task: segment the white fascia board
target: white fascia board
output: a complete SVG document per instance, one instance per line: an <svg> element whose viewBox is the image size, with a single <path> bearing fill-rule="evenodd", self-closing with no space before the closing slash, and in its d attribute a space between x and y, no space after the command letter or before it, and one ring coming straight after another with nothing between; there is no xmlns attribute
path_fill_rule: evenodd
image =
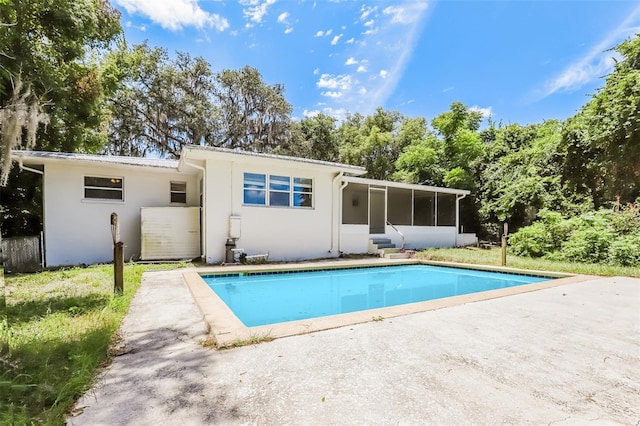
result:
<svg viewBox="0 0 640 426"><path fill-rule="evenodd" d="M468 190L429 186L417 184L380 180L348 176L344 176L342 180L345 182L389 187L405 189L410 189L422 191L429 191L433 192L454 194L461 195L468 195L472 192Z"/></svg>
<svg viewBox="0 0 640 426"><path fill-rule="evenodd" d="M182 159L197 160L210 160L239 161L250 163L258 163L275 165L287 167L310 168L314 168L333 171L337 173L341 172L353 175L361 175L366 173L366 169L359 166L316 160L272 154L259 153L221 148L213 147L191 146L187 146L182 149L180 168L183 163Z"/></svg>

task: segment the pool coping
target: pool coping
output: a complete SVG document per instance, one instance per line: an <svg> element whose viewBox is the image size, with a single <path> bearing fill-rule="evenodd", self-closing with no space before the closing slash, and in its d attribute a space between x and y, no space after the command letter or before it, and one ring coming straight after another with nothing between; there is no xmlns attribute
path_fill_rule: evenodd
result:
<svg viewBox="0 0 640 426"><path fill-rule="evenodd" d="M366 259L362 260L327 261L278 264L209 266L187 271L182 274L185 282L199 309L208 331L218 348L224 348L278 338L314 332L412 314L470 303L582 282L595 278L594 276L520 269L516 268L411 259ZM206 284L200 275L213 274L230 274L238 272L273 272L289 270L297 270L342 269L346 268L396 265L422 264L488 271L512 273L553 278L549 281L444 298L342 314L253 327L246 327L231 310Z"/></svg>

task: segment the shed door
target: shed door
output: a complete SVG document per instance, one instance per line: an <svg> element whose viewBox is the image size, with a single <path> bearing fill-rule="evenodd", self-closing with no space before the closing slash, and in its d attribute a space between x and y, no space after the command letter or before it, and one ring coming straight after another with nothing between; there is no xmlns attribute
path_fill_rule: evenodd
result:
<svg viewBox="0 0 640 426"><path fill-rule="evenodd" d="M370 187L370 209L369 216L370 234L385 234L386 213L385 211L386 203L386 193L385 189L381 189Z"/></svg>

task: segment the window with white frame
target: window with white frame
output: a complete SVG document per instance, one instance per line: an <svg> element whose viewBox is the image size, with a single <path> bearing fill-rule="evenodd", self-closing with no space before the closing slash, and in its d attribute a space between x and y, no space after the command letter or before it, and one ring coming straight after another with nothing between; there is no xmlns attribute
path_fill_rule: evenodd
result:
<svg viewBox="0 0 640 426"><path fill-rule="evenodd" d="M108 177L86 176L84 178L84 199L109 200L115 200L124 201L124 193L123 189L124 179L121 177Z"/></svg>
<svg viewBox="0 0 640 426"><path fill-rule="evenodd" d="M243 187L244 193L243 199L245 205L254 205L280 207L313 207L313 182L311 178L304 178L276 175L271 175L252 173L244 173L244 183Z"/></svg>
<svg viewBox="0 0 640 426"><path fill-rule="evenodd" d="M187 200L186 186L186 182L170 182L170 202L175 203L186 204Z"/></svg>

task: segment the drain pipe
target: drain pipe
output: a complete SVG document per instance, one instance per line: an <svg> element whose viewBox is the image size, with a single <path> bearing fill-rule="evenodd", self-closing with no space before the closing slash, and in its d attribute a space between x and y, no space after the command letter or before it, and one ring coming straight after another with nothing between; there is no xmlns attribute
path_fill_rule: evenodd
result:
<svg viewBox="0 0 640 426"><path fill-rule="evenodd" d="M19 156L21 157L18 157L18 163L20 170L24 170L28 171L42 175L44 174L44 172L40 170L34 169L30 167L24 166L23 161L23 157Z"/></svg>
<svg viewBox="0 0 640 426"><path fill-rule="evenodd" d="M458 236L460 233L460 220L459 216L460 212L460 200L464 199L466 196L466 194L461 194L463 195L458 194L456 198L456 228L455 245L457 248L458 244Z"/></svg>
<svg viewBox="0 0 640 426"><path fill-rule="evenodd" d="M336 214L335 211L335 207L332 202L331 227L331 246L329 252L332 253L335 249L334 239L335 218ZM344 176L344 172L339 172L333 180L332 183L332 190L335 191L336 183L340 179ZM341 204L340 202L342 190L346 185L348 183L343 183L338 194L338 208L341 209ZM339 241L340 225L338 222L338 250L339 248ZM333 198L335 201L335 195Z"/></svg>
<svg viewBox="0 0 640 426"><path fill-rule="evenodd" d="M202 247L201 254L201 258L206 264L206 225L207 221L206 214L207 195L206 186L206 168L198 165L188 162L186 158L183 159L185 164L201 171L202 173L202 200L201 213L202 217L201 224L201 243Z"/></svg>

